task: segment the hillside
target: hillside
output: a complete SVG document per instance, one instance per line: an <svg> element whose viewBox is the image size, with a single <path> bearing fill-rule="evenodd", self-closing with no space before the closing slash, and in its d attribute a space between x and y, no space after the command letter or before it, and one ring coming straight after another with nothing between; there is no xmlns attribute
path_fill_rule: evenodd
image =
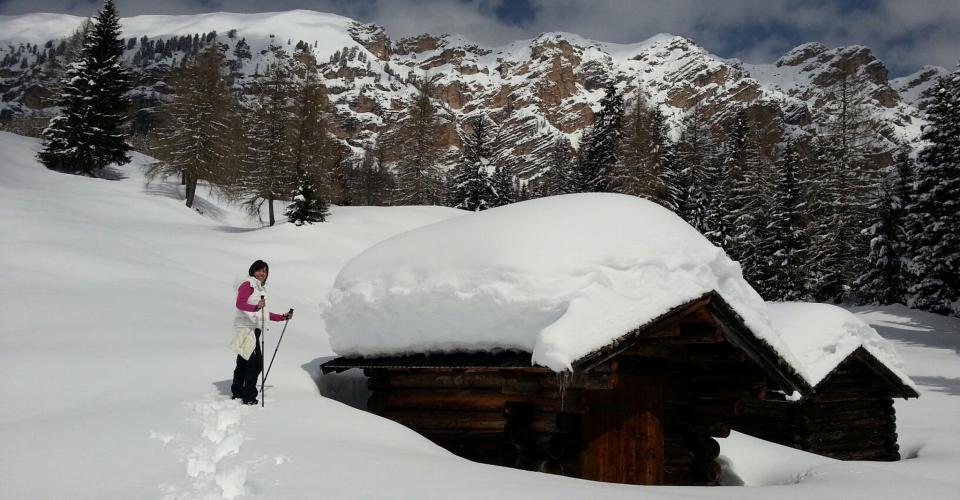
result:
<svg viewBox="0 0 960 500"><path fill-rule="evenodd" d="M884 64L863 46L830 48L818 43L801 44L770 65L750 65L718 57L692 40L664 33L634 44L614 44L589 40L570 33L547 33L500 47L485 47L457 35L431 34L395 40L381 27L330 14L299 10L286 12L253 14L214 13L191 16L135 16L122 21L128 43L125 57L136 72L134 129L150 127L156 107L170 98L165 79L193 50L215 41L224 45L237 88L243 88L270 63L269 45L276 44L290 51L302 40L317 58L336 116L338 137L357 150L395 132L408 99L428 82L447 122L442 140L447 147L458 148L457 126L482 112L497 122L499 159L524 180L539 175L555 138L565 135L575 146L596 110L606 81L612 78L629 101L640 95L663 111L676 137L683 117L698 108L719 123L745 104L753 105L755 118L777 136L783 127L791 135L808 134L830 100L830 90L842 74L858 75L867 82L869 113L892 127L888 137L916 141L922 121L915 104L918 96L939 73L932 69L891 83ZM34 14L19 16L0 16L0 119L51 111L50 52L56 53L61 39L77 27L82 19L68 15ZM250 46L251 58L238 60L234 52L241 39Z"/></svg>
<svg viewBox="0 0 960 500"><path fill-rule="evenodd" d="M149 159L142 156L116 172L116 181L57 174L34 161L38 141L0 132L0 210L4 214L0 250L6 261L5 285L0 295L5 326L0 329L0 376L5 392L0 411L0 498L182 499L237 498L304 499L514 498L518 499L635 498L851 499L953 499L960 484L960 386L960 320L917 312L899 306L855 310L898 348L922 398L897 402L901 463L841 462L791 450L736 434L722 441L727 483L757 487L659 488L605 484L471 463L453 456L405 428L338 402L357 400L359 379L348 374L318 378L318 364L332 356L319 304L326 301L338 270L354 255L389 236L453 216L473 217L443 207L335 207L328 223L298 228L288 224L264 228L228 203L206 198L199 213L182 207L175 182L144 186L141 170ZM228 387L234 357L227 347L233 312L233 283L256 257L271 263L272 310L297 309L287 330L267 387L266 408L241 406L229 400ZM268 334L268 353L280 332L276 323Z"/></svg>

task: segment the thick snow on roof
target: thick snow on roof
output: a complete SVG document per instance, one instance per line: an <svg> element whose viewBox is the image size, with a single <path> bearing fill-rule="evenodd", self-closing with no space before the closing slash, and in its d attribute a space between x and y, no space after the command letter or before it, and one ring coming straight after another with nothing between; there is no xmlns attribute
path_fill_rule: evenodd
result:
<svg viewBox="0 0 960 500"><path fill-rule="evenodd" d="M611 194L576 194L532 200L444 221L395 236L363 252L348 263L337 277L325 316L332 347L340 355L374 356L414 353L517 349L533 353L532 362L558 371L569 370L574 361L678 306L715 289L744 319L749 327L792 365L797 366L766 318L764 301L742 278L740 266L669 210L637 197Z"/></svg>
<svg viewBox="0 0 960 500"><path fill-rule="evenodd" d="M781 333L781 338L802 364L812 386L816 386L835 368L854 351L862 347L886 366L909 387L916 388L912 381L904 373L903 362L893 347L868 324L856 315L842 308L830 304L787 302L783 303L768 303L768 310L775 326Z"/></svg>

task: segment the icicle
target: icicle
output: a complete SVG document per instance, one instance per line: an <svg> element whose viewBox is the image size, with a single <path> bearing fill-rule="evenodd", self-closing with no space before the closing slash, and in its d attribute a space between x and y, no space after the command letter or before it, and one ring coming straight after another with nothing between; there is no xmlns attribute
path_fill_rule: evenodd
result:
<svg viewBox="0 0 960 500"><path fill-rule="evenodd" d="M560 394L561 406L560 410L564 412L565 404L565 393L566 387L568 383L569 377L569 372L564 371L562 372L557 372L556 375Z"/></svg>

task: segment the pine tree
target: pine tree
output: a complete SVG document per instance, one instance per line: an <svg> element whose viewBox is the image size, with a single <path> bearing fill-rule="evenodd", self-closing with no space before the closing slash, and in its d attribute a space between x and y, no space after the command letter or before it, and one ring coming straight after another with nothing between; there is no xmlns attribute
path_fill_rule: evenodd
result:
<svg viewBox="0 0 960 500"><path fill-rule="evenodd" d="M297 185L298 187L285 214L288 218L288 220L298 226L306 224L312 224L316 222L325 222L326 218L329 213L329 206L323 198L320 190L315 188L312 177L305 171L301 170L298 177Z"/></svg>
<svg viewBox="0 0 960 500"><path fill-rule="evenodd" d="M410 104L400 130L397 147L399 158L397 165L395 201L399 204L418 205L440 204L444 201L445 189L444 175L440 168L440 158L442 147L439 141L442 124L435 107L429 95L430 88L427 82Z"/></svg>
<svg viewBox="0 0 960 500"><path fill-rule="evenodd" d="M669 180L664 155L669 145L665 120L659 107L649 105L642 94L638 94L633 106L624 119L624 133L621 145L621 161L615 175L614 188L616 192L644 197L665 206L670 206Z"/></svg>
<svg viewBox="0 0 960 500"><path fill-rule="evenodd" d="M865 272L866 255L869 251L869 242L863 232L869 225L869 207L874 203L880 178L876 159L883 151L885 129L882 124L871 117L866 106L869 96L866 79L842 67L838 80L831 88L831 98L826 106L827 120L821 126L815 146L818 154L817 168L819 176L816 197L812 198L816 224L814 228L817 248L820 256L813 259L818 284L816 298L823 301L841 302L851 299L852 283Z"/></svg>
<svg viewBox="0 0 960 500"><path fill-rule="evenodd" d="M916 181L916 198L909 208L911 223L917 232L910 235L912 260L911 269L914 278L910 291L913 306L930 312L960 316L960 195L960 94L960 64L955 71L940 80L927 106L928 124L923 130L921 138L928 144L919 154Z"/></svg>
<svg viewBox="0 0 960 500"><path fill-rule="evenodd" d="M233 51L234 58L231 64L231 69L234 71L239 71L242 67L245 59L252 59L252 56L249 45L243 37L236 44Z"/></svg>
<svg viewBox="0 0 960 500"><path fill-rule="evenodd" d="M330 198L331 202L340 206L351 206L358 203L358 194L355 188L358 173L354 166L356 159L347 148L340 148L333 160L333 170L329 173L328 185L329 191L332 193Z"/></svg>
<svg viewBox="0 0 960 500"><path fill-rule="evenodd" d="M480 116L471 122L471 130L461 134L461 146L462 156L461 165L453 180L454 184L453 203L455 207L471 211L479 211L496 206L495 201L497 197L492 185L490 171L495 168L492 164L491 157L489 126L485 116Z"/></svg>
<svg viewBox="0 0 960 500"><path fill-rule="evenodd" d="M705 231L704 235L716 246L727 249L731 246L735 230L732 222L730 200L733 189L733 181L731 164L722 153L706 163L704 179L707 187L706 196L708 203L705 207L703 216Z"/></svg>
<svg viewBox="0 0 960 500"><path fill-rule="evenodd" d="M121 130L128 105L126 93L131 87L131 78L122 61L124 43L120 36L119 16L112 0L105 0L103 7L96 16L84 43L81 59L68 70L61 96L62 113L52 119L44 133L44 150L38 154L40 161L49 168L67 172L92 175L107 165L114 163L122 165L130 161L128 154L130 149Z"/></svg>
<svg viewBox="0 0 960 500"><path fill-rule="evenodd" d="M792 301L809 300L809 292L807 288L809 280L806 274L809 257L810 244L804 211L805 200L801 188L799 173L804 169L803 160L798 151L796 144L791 142L787 145L776 170L769 216L762 218L770 222L760 234L765 237L755 250L764 254L763 269L756 273L760 276L755 286L763 297L769 300Z"/></svg>
<svg viewBox="0 0 960 500"><path fill-rule="evenodd" d="M760 215L762 214L765 197L763 182L764 162L761 156L758 137L753 132L754 125L749 121L746 109L741 109L735 116L727 135L725 167L725 174L729 183L727 192L728 208L724 222L731 232L730 238L724 247L733 260L741 261L758 257L759 233L761 226Z"/></svg>
<svg viewBox="0 0 960 500"><path fill-rule="evenodd" d="M566 137L561 135L554 142L549 152L548 167L540 179L539 196L551 196L570 193L574 191L572 184L572 160L574 153L569 141Z"/></svg>
<svg viewBox="0 0 960 500"><path fill-rule="evenodd" d="M246 166L251 147L248 141L250 136L249 130L252 117L248 97L240 87L227 86L231 98L227 99L228 106L225 113L226 117L227 128L225 141L226 155L224 159L226 183L220 189L226 197L232 200L241 202L246 201L246 196L242 175Z"/></svg>
<svg viewBox="0 0 960 500"><path fill-rule="evenodd" d="M600 109L594 117L592 125L584 134L574 176L574 183L578 192L609 192L611 180L619 168L620 145L622 140L624 111L622 96L617 92L614 82L610 81L606 85L604 97L600 100Z"/></svg>
<svg viewBox="0 0 960 500"><path fill-rule="evenodd" d="M775 192L776 172L773 164L763 161L758 177L758 190L759 194L758 213L754 220L755 226L753 235L755 252L743 256L740 261L746 280L753 285L762 296L769 296L771 291L763 285L771 282L774 276L778 275L778 266L775 255L778 250L771 227L774 222L772 212L774 206L773 193Z"/></svg>
<svg viewBox="0 0 960 500"><path fill-rule="evenodd" d="M643 94L638 92L633 104L629 111L624 118L623 137L621 143L621 161L611 177L611 188L615 192L637 196L641 196L644 192L650 177L656 178L656 162L651 157L652 149L650 112Z"/></svg>
<svg viewBox="0 0 960 500"><path fill-rule="evenodd" d="M715 176L710 174L720 155L720 148L715 136L707 124L701 109L697 108L684 120L684 129L674 151L673 168L678 175L677 182L679 190L676 200L677 214L701 233L709 232L706 220L711 201L710 194Z"/></svg>
<svg viewBox="0 0 960 500"><path fill-rule="evenodd" d="M502 165L498 165L490 179L491 183L491 189L493 196L492 207L497 207L506 205L517 202L520 190L518 180L511 174L506 166Z"/></svg>
<svg viewBox="0 0 960 500"><path fill-rule="evenodd" d="M362 162L356 173L353 190L356 194L357 204L362 205L374 205L378 206L387 205L390 200L390 195L394 188L395 181L391 172L386 165L384 148L378 144L365 150Z"/></svg>
<svg viewBox="0 0 960 500"><path fill-rule="evenodd" d="M221 73L224 57L217 45L211 45L178 75L173 78L174 100L163 109L162 118L165 124L159 132L159 144L154 154L160 161L151 167L148 173L148 180L175 175L181 176L185 184L186 207L193 207L198 181L207 181L213 186L224 186L229 182L230 110L232 96Z"/></svg>
<svg viewBox="0 0 960 500"><path fill-rule="evenodd" d="M46 101L51 105L55 105L64 92L65 86L71 82L66 77L69 70L74 63L79 62L83 54L83 46L92 26L92 21L86 17L77 28L65 39L61 43L48 59L45 69L47 78L52 82L48 88L52 97Z"/></svg>
<svg viewBox="0 0 960 500"><path fill-rule="evenodd" d="M661 195L656 198L651 199L674 212L679 214L679 207L684 197L683 173L680 164L677 159L677 144L671 143L664 135L664 141L660 148L659 168L660 176L660 181L664 188Z"/></svg>
<svg viewBox="0 0 960 500"><path fill-rule="evenodd" d="M674 209L672 202L676 191L676 173L673 168L672 163L674 159L672 145L669 138L665 115L660 108L656 107L652 112L649 126L650 140L650 152L651 158L650 165L655 171L648 173L649 177L643 184L642 195L663 206Z"/></svg>
<svg viewBox="0 0 960 500"><path fill-rule="evenodd" d="M294 56L290 62L291 78L290 86L291 98L291 122L289 128L291 167L293 172L298 172L298 178L304 173L310 177L319 192L328 193L327 181L335 168L341 146L330 136L327 116L331 114L325 91L320 81L316 60L311 53L300 52Z"/></svg>
<svg viewBox="0 0 960 500"><path fill-rule="evenodd" d="M883 304L906 303L906 295L909 278L906 258L908 250L906 207L913 199L913 165L908 147L904 146L898 153L894 167L881 185L881 192L875 204L870 207L873 215L873 224L864 231L869 239L870 252L867 256L867 270L854 284L858 301L865 304Z"/></svg>
<svg viewBox="0 0 960 500"><path fill-rule="evenodd" d="M84 117L89 107L88 96L93 92L90 80L84 78L80 75L87 65L83 62L78 62L70 65L63 80L59 102L62 112L51 119L46 129L42 131L44 149L38 154L38 159L49 168L66 172L92 174L95 168L95 163L89 151L91 139L90 131L85 128Z"/></svg>
<svg viewBox="0 0 960 500"><path fill-rule="evenodd" d="M812 248L810 264L810 284L814 299L822 301L840 302L845 295L844 284L845 253L851 251L851 247L847 246L843 238L845 223L843 205L843 193L845 184L837 165L829 160L829 154L824 154L824 150L830 149L829 140L817 135L812 141L813 157L810 170L801 180L808 203Z"/></svg>
<svg viewBox="0 0 960 500"><path fill-rule="evenodd" d="M293 117L290 100L292 77L289 58L281 47L271 47L274 59L262 78L254 84L255 101L247 112L246 126L247 152L242 165L240 178L241 190L245 194L250 210L258 214L263 204L267 205L269 226L273 226L276 222L274 206L276 200L286 196L290 192L291 182L296 174L293 162L290 134Z"/></svg>

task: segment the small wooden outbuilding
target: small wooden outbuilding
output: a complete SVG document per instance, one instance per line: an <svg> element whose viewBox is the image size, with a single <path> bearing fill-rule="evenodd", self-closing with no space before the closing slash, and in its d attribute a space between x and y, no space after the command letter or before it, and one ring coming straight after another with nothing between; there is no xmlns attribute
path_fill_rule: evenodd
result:
<svg viewBox="0 0 960 500"><path fill-rule="evenodd" d="M480 462L602 481L633 484L716 485L720 477L719 444L715 439L729 435L731 418L743 414L746 399L762 400L774 390L811 394L811 387L783 357L755 335L718 293L711 292L681 305L573 362L572 372L558 373L542 366L531 366L531 353L515 351L418 355L370 358L338 358L322 364L324 374L355 368L364 369L370 391L368 410L407 426L459 456Z"/></svg>
<svg viewBox="0 0 960 500"><path fill-rule="evenodd" d="M795 401L789 401L781 394L769 394L765 400L754 399L745 402L743 413L734 419L734 428L744 433L799 449L843 460L895 461L900 459L893 398L916 398L920 395L888 366L861 346L847 356L821 381L815 386L813 395Z"/></svg>

